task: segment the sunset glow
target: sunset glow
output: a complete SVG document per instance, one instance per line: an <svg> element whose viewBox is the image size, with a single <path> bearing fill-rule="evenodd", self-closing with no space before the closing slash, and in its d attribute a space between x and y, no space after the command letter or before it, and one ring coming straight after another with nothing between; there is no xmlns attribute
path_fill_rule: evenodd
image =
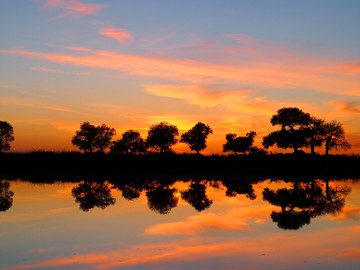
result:
<svg viewBox="0 0 360 270"><path fill-rule="evenodd" d="M358 14L360 3L356 1L323 1L295 3L289 1L261 2L227 0L222 3L215 1L198 2L188 1L107 1L85 0L32 0L28 1L4 1L1 6L0 83L0 120L9 122L14 128L15 141L11 143L12 151L55 150L76 150L70 141L82 122L87 121L98 125L104 123L116 129L118 139L125 130L136 129L146 138L148 128L153 124L165 121L178 126L181 134L200 121L209 124L213 130L203 154L221 154L227 132L243 135L252 130L257 132L254 145L261 147L262 137L276 129L270 125L270 117L283 107L298 107L314 116L330 121L337 120L343 124L346 138L353 147L345 153L360 153L360 20ZM185 144L177 144L173 149L178 152L191 152ZM269 149L279 153L284 150ZM316 152L324 152L323 147Z"/></svg>

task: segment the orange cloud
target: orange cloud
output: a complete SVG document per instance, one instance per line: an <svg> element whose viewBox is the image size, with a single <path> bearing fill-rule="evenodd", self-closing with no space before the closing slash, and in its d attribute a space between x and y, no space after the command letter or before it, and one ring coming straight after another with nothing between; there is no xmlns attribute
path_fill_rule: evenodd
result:
<svg viewBox="0 0 360 270"><path fill-rule="evenodd" d="M100 4L87 4L80 2L82 1L74 0L47 0L42 4L42 8L47 9L52 8L56 8L62 10L62 13L54 18L54 19L70 15L91 15L96 14L101 10L106 7L106 5Z"/></svg>
<svg viewBox="0 0 360 270"><path fill-rule="evenodd" d="M40 71L54 73L63 73L63 71L56 69L47 68L37 67L28 67L29 70L36 71Z"/></svg>
<svg viewBox="0 0 360 270"><path fill-rule="evenodd" d="M62 112L75 113L75 111L71 109L64 107L55 105L47 104L47 103L34 100L20 98L18 97L1 97L0 95L0 104L11 106L31 107L41 109L45 109L49 110Z"/></svg>
<svg viewBox="0 0 360 270"><path fill-rule="evenodd" d="M360 113L360 101L345 101L337 100L333 100L329 102L329 103L336 106L342 111L350 113Z"/></svg>
<svg viewBox="0 0 360 270"><path fill-rule="evenodd" d="M322 73L318 71L319 67L316 67L312 61L306 62L290 63L278 61L278 63L269 63L255 62L248 66L246 64L226 65L215 64L203 61L189 60L183 60L155 57L149 57L126 54L122 54L109 51L98 51L86 56L59 54L40 53L16 49L12 50L0 50L0 53L9 54L14 54L29 57L34 57L58 63L95 68L109 69L127 73L145 76L202 83L216 83L227 82L251 85L251 88L258 89L258 88L309 89L326 92L359 96L360 92L358 91L359 85L355 77L349 74L343 76L326 76Z"/></svg>
<svg viewBox="0 0 360 270"><path fill-rule="evenodd" d="M168 97L182 99L186 100L188 103L201 106L202 107L211 107L232 101L241 100L245 98L249 95L250 91L248 90L225 90L213 92L209 92L206 88L200 86L194 85L145 85L144 87L145 91L151 94L164 97Z"/></svg>
<svg viewBox="0 0 360 270"><path fill-rule="evenodd" d="M125 29L115 28L103 28L99 29L99 34L118 40L121 44L127 44L132 41L132 36L130 32L126 31Z"/></svg>

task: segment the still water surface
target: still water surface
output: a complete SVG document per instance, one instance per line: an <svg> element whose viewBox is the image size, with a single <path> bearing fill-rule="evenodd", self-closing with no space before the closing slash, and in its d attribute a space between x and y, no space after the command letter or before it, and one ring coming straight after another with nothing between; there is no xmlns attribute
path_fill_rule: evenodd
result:
<svg viewBox="0 0 360 270"><path fill-rule="evenodd" d="M0 180L0 269L192 269L360 269L360 182L352 180L330 181L316 179L308 182L272 180L258 181L134 181L101 182L85 181L76 183L58 182L48 184L40 183L36 184L20 180L16 181Z"/></svg>

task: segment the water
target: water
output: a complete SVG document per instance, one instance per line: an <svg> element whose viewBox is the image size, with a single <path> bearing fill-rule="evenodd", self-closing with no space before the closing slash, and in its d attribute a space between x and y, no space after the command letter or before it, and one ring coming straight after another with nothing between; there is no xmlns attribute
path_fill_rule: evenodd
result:
<svg viewBox="0 0 360 270"><path fill-rule="evenodd" d="M315 180L307 182L275 181L266 180L252 181L138 181L98 182L84 181L76 183L62 182L36 184L19 180L15 181L0 180L0 269L215 269L360 269L360 183L353 180Z"/></svg>

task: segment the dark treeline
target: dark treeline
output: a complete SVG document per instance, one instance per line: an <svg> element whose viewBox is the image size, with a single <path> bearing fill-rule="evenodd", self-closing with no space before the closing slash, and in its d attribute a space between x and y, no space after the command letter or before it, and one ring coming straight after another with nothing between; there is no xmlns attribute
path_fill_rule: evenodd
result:
<svg viewBox="0 0 360 270"><path fill-rule="evenodd" d="M346 177L350 178L360 176L360 156L352 156L332 155L326 156L305 154L301 155L286 154L268 155L237 155L225 156L221 155L201 156L195 154L151 153L144 155L112 154L93 153L92 155L84 155L78 152L69 153L39 152L31 153L3 153L0 157L0 177L8 177L47 176L53 176L61 179L74 176L91 176L116 177L149 177L153 176L158 178L198 176L211 178L222 177L268 177Z"/></svg>
<svg viewBox="0 0 360 270"><path fill-rule="evenodd" d="M341 123L334 121L329 123L322 119L312 116L298 108L290 108L279 109L275 115L273 115L270 122L274 126L279 126L279 130L272 132L263 138L262 144L265 149L253 146L254 140L257 134L255 131L248 131L245 136L239 136L233 133L229 133L225 137L226 142L223 145L223 152L229 152L235 154L241 153L244 155L250 154L255 155L263 155L267 154L266 149L275 145L279 148L286 149L293 149L294 153L305 153L300 149L304 147L310 148L311 154L315 154L315 147L320 147L324 145L325 155L328 155L330 150L346 149L350 149L350 144L346 141L343 127ZM198 154L207 147L206 141L209 135L213 133L212 127L204 123L199 122L189 130L180 136L178 128L176 126L166 122L161 122L150 127L146 139L142 138L138 131L130 129L122 134L120 139L113 141L112 138L116 133L115 129L104 124L97 126L93 125L89 122L83 122L72 138L72 144L86 154L97 152L103 153L109 148L111 154L117 154L121 153L132 154L144 154L149 152L172 153L172 147L179 142L188 145L190 149ZM0 152L10 150L10 144L14 139L14 132L12 127L8 122L0 121Z"/></svg>
<svg viewBox="0 0 360 270"><path fill-rule="evenodd" d="M132 201L137 199L142 195L146 197L149 209L160 214L168 214L177 206L180 199L186 202L199 212L203 211L211 207L215 203L207 194L207 190L210 186L220 192L224 192L226 197L236 197L240 200L253 200L257 198L253 185L265 181L259 179L239 181L235 179L231 180L202 180L190 179L181 181L189 184L183 189L179 190L176 184L178 180L172 179L154 180L146 179L110 179L99 181L88 179L73 184L71 195L82 211L87 212L95 208L104 209L116 203L116 199L112 194L113 190L120 191L122 197L127 200ZM346 196L350 193L351 189L341 181L337 181L326 179L307 178L302 180L296 179L282 180L274 179L270 181L284 181L290 184L289 187L273 190L267 187L263 187L262 200L280 208L271 212L271 218L280 228L294 230L301 228L304 224L310 224L311 219L327 214L340 214L344 206ZM10 182L0 179L0 211L6 211L12 206L14 193L10 189ZM29 182L45 183L50 181L35 180ZM180 197L174 195L180 193Z"/></svg>

